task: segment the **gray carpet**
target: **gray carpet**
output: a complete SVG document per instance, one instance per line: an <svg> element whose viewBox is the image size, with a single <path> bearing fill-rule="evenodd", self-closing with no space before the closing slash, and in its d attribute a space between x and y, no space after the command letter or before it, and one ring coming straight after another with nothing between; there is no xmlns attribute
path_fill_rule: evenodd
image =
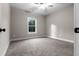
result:
<svg viewBox="0 0 79 59"><path fill-rule="evenodd" d="M35 39L22 40L20 41L11 42L7 52L6 55L7 56L73 56L74 52L73 54L74 44L72 43L66 42L54 39L46 38L37 38Z"/></svg>

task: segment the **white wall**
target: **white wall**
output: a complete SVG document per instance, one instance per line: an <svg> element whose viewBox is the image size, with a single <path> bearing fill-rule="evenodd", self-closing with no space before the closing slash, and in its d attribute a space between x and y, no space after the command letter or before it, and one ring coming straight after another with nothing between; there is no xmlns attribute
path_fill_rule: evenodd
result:
<svg viewBox="0 0 79 59"><path fill-rule="evenodd" d="M52 14L47 16L46 19L47 32L47 36L52 37L50 38L55 38L67 41L73 42L74 40L73 32L74 18L74 13L73 15L74 11L74 6L72 5L70 6L69 6L60 10L53 13Z"/></svg>
<svg viewBox="0 0 79 59"><path fill-rule="evenodd" d="M9 45L9 31L10 19L10 9L9 4L4 4L6 3L1 4L0 2L0 28L5 28L6 30L6 32L0 32L0 56L2 55L6 55L5 54Z"/></svg>
<svg viewBox="0 0 79 59"><path fill-rule="evenodd" d="M17 8L11 7L11 39L13 40L17 40L23 38L21 39L25 38L25 39L37 37L43 37L45 34L45 24L44 23L45 21L43 16L35 16L24 12L24 11ZM35 34L28 34L27 31L27 17L29 17L30 16L38 18L37 19L37 33Z"/></svg>
<svg viewBox="0 0 79 59"><path fill-rule="evenodd" d="M74 6L74 17L75 15L74 20L74 27L79 27L79 3L75 3ZM79 33L76 33L74 37L75 41L74 48L74 55L79 56Z"/></svg>
<svg viewBox="0 0 79 59"><path fill-rule="evenodd" d="M74 8L72 4L71 6L69 6L60 10L53 13L49 15L44 17L45 16L35 16L24 12L24 11L17 8L11 7L11 39L13 40L22 39L20 38L24 39L23 38L25 39L37 37L41 36L39 37L44 37L45 35L48 36L55 38L60 39L67 41L73 42L74 40L73 30L73 26L74 18L73 20L74 16L74 13L73 15ZM38 18L37 19L37 25L38 23L37 28L38 26L37 30L37 34L28 34L27 31L27 17L29 17L30 16Z"/></svg>

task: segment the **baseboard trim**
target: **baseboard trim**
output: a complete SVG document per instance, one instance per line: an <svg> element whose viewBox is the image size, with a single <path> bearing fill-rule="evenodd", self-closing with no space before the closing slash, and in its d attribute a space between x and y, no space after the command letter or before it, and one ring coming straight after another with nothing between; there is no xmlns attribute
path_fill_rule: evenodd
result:
<svg viewBox="0 0 79 59"><path fill-rule="evenodd" d="M47 36L38 36L34 37L30 37L20 38L15 38L9 41L13 41L22 40L30 39L39 38L44 38L45 37L49 38L53 39L51 38L55 39L68 42L73 43L74 43L74 41L65 39L55 37Z"/></svg>
<svg viewBox="0 0 79 59"><path fill-rule="evenodd" d="M53 39L51 38L55 39L67 42L74 43L74 41L65 39L54 37L48 36L46 37Z"/></svg>
<svg viewBox="0 0 79 59"><path fill-rule="evenodd" d="M39 38L44 38L46 36L34 36L36 37L31 37L19 38L13 38L9 41L13 41L22 40L30 39Z"/></svg>

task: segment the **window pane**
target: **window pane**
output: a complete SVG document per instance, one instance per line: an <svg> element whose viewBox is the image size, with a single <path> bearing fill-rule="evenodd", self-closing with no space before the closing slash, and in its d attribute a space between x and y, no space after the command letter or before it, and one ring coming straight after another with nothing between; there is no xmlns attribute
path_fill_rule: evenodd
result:
<svg viewBox="0 0 79 59"><path fill-rule="evenodd" d="M35 25L35 20L30 20L29 23L29 25Z"/></svg>
<svg viewBox="0 0 79 59"><path fill-rule="evenodd" d="M28 31L31 32L36 32L36 19L31 17L29 17L28 20L29 21L28 24Z"/></svg>
<svg viewBox="0 0 79 59"><path fill-rule="evenodd" d="M29 32L35 32L35 26L31 27L30 25L29 27Z"/></svg>

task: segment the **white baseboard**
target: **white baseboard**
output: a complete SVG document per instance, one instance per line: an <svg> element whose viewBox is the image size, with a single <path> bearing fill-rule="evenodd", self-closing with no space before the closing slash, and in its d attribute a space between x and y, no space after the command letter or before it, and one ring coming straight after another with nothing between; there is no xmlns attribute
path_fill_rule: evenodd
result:
<svg viewBox="0 0 79 59"><path fill-rule="evenodd" d="M40 38L41 37L41 38L45 36L35 36L36 37L30 37L20 38L16 38L9 40L11 41L15 41L20 40L29 39ZM72 43L74 43L74 41L66 39L58 38L56 37L46 36L45 37L51 38L64 41Z"/></svg>
<svg viewBox="0 0 79 59"><path fill-rule="evenodd" d="M66 39L59 38L55 37L48 36L46 37L51 38L59 40L68 42L73 43L74 43L74 41Z"/></svg>
<svg viewBox="0 0 79 59"><path fill-rule="evenodd" d="M13 41L22 40L29 39L40 38L45 36L34 36L36 37L31 37L19 38L14 38L9 41Z"/></svg>

